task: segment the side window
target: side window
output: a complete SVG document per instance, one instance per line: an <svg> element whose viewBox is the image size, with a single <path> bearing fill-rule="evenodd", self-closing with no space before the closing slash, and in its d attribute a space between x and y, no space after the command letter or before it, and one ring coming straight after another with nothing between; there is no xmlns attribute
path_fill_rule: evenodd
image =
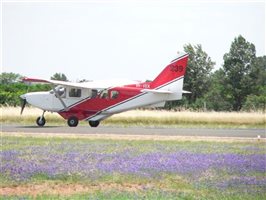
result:
<svg viewBox="0 0 266 200"><path fill-rule="evenodd" d="M108 91L106 89L102 91L100 95L100 98L105 99L108 97Z"/></svg>
<svg viewBox="0 0 266 200"><path fill-rule="evenodd" d="M115 99L118 98L119 92L117 91L111 91L110 97L111 99Z"/></svg>
<svg viewBox="0 0 266 200"><path fill-rule="evenodd" d="M91 98L96 98L97 96L97 92L98 94L97 90L93 89L92 90Z"/></svg>
<svg viewBox="0 0 266 200"><path fill-rule="evenodd" d="M69 91L69 97L81 97L81 89L73 88L72 87Z"/></svg>

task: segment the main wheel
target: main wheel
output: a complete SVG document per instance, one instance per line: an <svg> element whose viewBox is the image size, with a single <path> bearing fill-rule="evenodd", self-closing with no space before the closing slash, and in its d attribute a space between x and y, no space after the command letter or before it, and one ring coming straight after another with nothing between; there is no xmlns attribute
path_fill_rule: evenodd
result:
<svg viewBox="0 0 266 200"><path fill-rule="evenodd" d="M68 126L72 127L76 127L77 126L79 122L77 117L73 116L69 118L67 122L68 124Z"/></svg>
<svg viewBox="0 0 266 200"><path fill-rule="evenodd" d="M38 117L36 121L36 122L38 126L43 127L45 125L46 121L44 117Z"/></svg>
<svg viewBox="0 0 266 200"><path fill-rule="evenodd" d="M101 123L98 121L89 121L90 126L92 127L96 127Z"/></svg>

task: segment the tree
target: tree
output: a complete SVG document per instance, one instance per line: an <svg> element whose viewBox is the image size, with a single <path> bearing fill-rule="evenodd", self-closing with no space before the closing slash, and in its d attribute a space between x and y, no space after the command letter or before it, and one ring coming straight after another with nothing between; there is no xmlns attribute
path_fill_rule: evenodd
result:
<svg viewBox="0 0 266 200"><path fill-rule="evenodd" d="M201 45L200 44L193 46L190 44L184 46L184 51L188 53L189 53L189 57L187 69L184 81L184 89L191 92L191 94L187 96L189 103L195 103L196 99L202 97L208 92L210 83L210 75L213 68L215 64L211 59L206 52L204 52Z"/></svg>
<svg viewBox="0 0 266 200"><path fill-rule="evenodd" d="M263 57L256 57L254 62L251 66L250 78L252 79L251 86L252 86L252 90L251 93L256 95L260 95L264 87L264 91L266 88L266 56L261 56Z"/></svg>
<svg viewBox="0 0 266 200"><path fill-rule="evenodd" d="M57 80L64 81L68 81L68 80L65 74L61 73L55 73L51 78L51 80Z"/></svg>
<svg viewBox="0 0 266 200"><path fill-rule="evenodd" d="M188 107L196 109L203 107L202 99L204 95L208 92L210 84L210 75L213 68L215 64L211 59L205 51L204 53L201 44L195 45L188 44L184 46L184 51L189 54L188 65L186 69L186 72L184 80L184 90L190 91L192 94L183 95L182 100L174 101L167 102L165 106L166 109L172 109L178 106L188 108Z"/></svg>
<svg viewBox="0 0 266 200"><path fill-rule="evenodd" d="M22 77L20 74L12 73L12 72L10 73L4 72L0 74L0 83L2 84L6 84L15 83L20 81Z"/></svg>
<svg viewBox="0 0 266 200"><path fill-rule="evenodd" d="M21 103L20 95L24 94L28 92L42 91L46 91L51 89L51 86L46 84L37 84L27 85L23 83L18 82L16 83L4 84L0 84L0 105L3 106L1 105L7 106L5 105L14 106L19 106Z"/></svg>
<svg viewBox="0 0 266 200"><path fill-rule="evenodd" d="M208 110L222 111L226 110L230 110L232 106L231 106L230 102L227 101L225 88L224 87L224 77L225 75L223 70L221 69L217 70L211 74L211 78L209 91L205 94L204 99L205 103L206 101L206 106Z"/></svg>
<svg viewBox="0 0 266 200"><path fill-rule="evenodd" d="M254 87L253 80L251 75L252 69L252 65L254 65L256 56L255 46L244 39L246 38L240 35L236 38L235 38L231 45L229 53L224 54L224 63L223 67L225 78L224 86L226 90L226 95L228 100L231 104L234 111L238 111L242 108L243 102L244 104L246 98L252 91L253 85Z"/></svg>
<svg viewBox="0 0 266 200"><path fill-rule="evenodd" d="M251 92L252 93L247 96L245 101L243 105L243 109L246 110L251 111L249 110L258 111L265 111L266 97L266 56L261 56L263 57L258 57L256 58L254 63L251 67L251 71L250 76L252 81L251 82L251 88L252 88Z"/></svg>
<svg viewBox="0 0 266 200"><path fill-rule="evenodd" d="M0 105L3 106L1 105L7 106L5 105L13 106L17 106L21 104L21 102L20 95L24 94L28 92L41 91L46 91L51 89L51 86L49 85L37 84L27 85L21 82L20 81L23 76L19 74L13 73L5 73L5 72L0 74L0 78L1 82L0 87Z"/></svg>

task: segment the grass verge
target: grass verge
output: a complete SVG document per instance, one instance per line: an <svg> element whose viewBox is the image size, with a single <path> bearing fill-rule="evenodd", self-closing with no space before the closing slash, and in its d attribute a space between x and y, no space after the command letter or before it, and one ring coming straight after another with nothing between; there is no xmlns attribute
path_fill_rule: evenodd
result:
<svg viewBox="0 0 266 200"><path fill-rule="evenodd" d="M184 111L180 112L168 111L161 111L139 110L134 110L114 115L101 123L101 124L110 126L114 125L119 126L133 126L156 127L170 126L177 127L198 127L239 128L265 128L265 124L266 120L265 113L261 113L229 112L192 112ZM1 114L0 123L10 124L14 123L18 124L18 123L27 125L31 124L35 124L36 118L42 114L41 110L34 108L25 108L23 115L20 115L20 108L10 107L2 107L0 111ZM47 120L47 123L54 125L64 125L66 124L65 120L56 114L48 113L45 116ZM88 125L84 121L81 125Z"/></svg>

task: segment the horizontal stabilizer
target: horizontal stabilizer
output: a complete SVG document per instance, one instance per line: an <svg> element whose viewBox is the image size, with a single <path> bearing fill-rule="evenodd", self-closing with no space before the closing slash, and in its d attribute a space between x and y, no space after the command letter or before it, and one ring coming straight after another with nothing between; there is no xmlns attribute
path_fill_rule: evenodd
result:
<svg viewBox="0 0 266 200"><path fill-rule="evenodd" d="M145 89L141 90L141 92L145 92L157 94L172 94L173 92L166 90L158 90L148 89Z"/></svg>
<svg viewBox="0 0 266 200"><path fill-rule="evenodd" d="M185 94L192 94L190 93L192 92L188 91L183 90L182 93Z"/></svg>

